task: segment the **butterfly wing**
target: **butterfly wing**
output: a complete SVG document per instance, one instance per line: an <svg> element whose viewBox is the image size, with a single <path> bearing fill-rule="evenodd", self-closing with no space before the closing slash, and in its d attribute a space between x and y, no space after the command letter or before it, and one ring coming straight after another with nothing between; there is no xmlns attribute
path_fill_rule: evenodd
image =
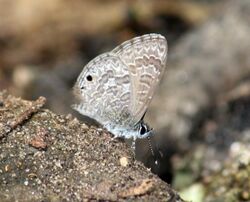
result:
<svg viewBox="0 0 250 202"><path fill-rule="evenodd" d="M73 89L75 95L78 100L79 104L73 105L73 108L80 112L80 113L84 115L92 118L104 125L112 123L114 125L118 127L127 127L131 121L132 117L131 117L129 112L132 94L131 87L131 83L128 69L126 66L118 57L111 53L106 53L97 57L91 61L85 66L83 70L79 76L75 85Z"/></svg>
<svg viewBox="0 0 250 202"><path fill-rule="evenodd" d="M124 63L128 68L131 79L131 86L133 97L131 97L131 103L130 110L134 119L136 123L139 122L145 113L152 98L156 88L163 74L165 68L167 57L167 42L165 38L161 35L157 34L148 34L138 37L137 37L125 42L116 48L111 52L118 56Z"/></svg>

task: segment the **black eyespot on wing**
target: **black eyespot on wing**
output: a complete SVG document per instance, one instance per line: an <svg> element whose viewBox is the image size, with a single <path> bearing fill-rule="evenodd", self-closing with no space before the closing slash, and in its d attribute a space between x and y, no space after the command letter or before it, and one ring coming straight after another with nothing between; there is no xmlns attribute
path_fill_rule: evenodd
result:
<svg viewBox="0 0 250 202"><path fill-rule="evenodd" d="M85 78L89 81L92 81L93 79L94 78L90 75L89 75Z"/></svg>
<svg viewBox="0 0 250 202"><path fill-rule="evenodd" d="M81 89L84 89L84 86L82 86Z"/></svg>

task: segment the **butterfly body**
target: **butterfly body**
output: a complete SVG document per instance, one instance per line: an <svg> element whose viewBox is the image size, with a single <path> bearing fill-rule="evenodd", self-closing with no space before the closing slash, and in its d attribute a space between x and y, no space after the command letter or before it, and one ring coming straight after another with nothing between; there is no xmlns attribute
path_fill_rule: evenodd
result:
<svg viewBox="0 0 250 202"><path fill-rule="evenodd" d="M152 130L153 129L149 128L147 124L142 121L140 121L140 122L132 127L128 128L120 127L122 128L117 127L117 125L110 124L104 125L105 128L113 134L114 134L115 137L120 137L131 138L135 139L139 137L139 138L143 138L147 137L151 134Z"/></svg>
<svg viewBox="0 0 250 202"><path fill-rule="evenodd" d="M80 74L74 87L74 93L79 102L72 107L82 114L96 120L117 137L134 138L144 138L151 134L151 129L143 122L143 118L157 86L163 74L167 57L167 43L165 38L158 34L147 34L130 40L123 43L111 51L98 56L88 63Z"/></svg>

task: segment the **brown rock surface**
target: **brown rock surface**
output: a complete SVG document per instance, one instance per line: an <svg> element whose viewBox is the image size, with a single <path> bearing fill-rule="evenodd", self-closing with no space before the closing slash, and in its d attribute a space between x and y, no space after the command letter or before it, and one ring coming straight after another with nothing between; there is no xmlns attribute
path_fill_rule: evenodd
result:
<svg viewBox="0 0 250 202"><path fill-rule="evenodd" d="M119 201L127 200L140 201L182 201L176 192L172 190L169 186L153 174L139 162L134 159L134 155L130 148L124 143L116 139L112 139L111 135L107 132L94 127L89 127L70 115L66 116L61 116L54 114L48 110L41 108L46 100L42 97L33 102L20 99L9 95L5 92L0 92L0 129L1 133L0 152L0 195L1 201L88 201L92 200ZM121 164L126 157L126 163Z"/></svg>

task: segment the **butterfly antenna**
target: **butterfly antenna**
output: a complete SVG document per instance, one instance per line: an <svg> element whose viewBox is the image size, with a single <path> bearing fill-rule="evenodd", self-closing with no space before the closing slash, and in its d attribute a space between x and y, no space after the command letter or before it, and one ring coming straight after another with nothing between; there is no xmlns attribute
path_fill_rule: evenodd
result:
<svg viewBox="0 0 250 202"><path fill-rule="evenodd" d="M156 161L156 156L153 149L151 142L151 136L148 136L147 138L149 147L153 157L154 157L155 161L156 166L158 163L157 159Z"/></svg>

